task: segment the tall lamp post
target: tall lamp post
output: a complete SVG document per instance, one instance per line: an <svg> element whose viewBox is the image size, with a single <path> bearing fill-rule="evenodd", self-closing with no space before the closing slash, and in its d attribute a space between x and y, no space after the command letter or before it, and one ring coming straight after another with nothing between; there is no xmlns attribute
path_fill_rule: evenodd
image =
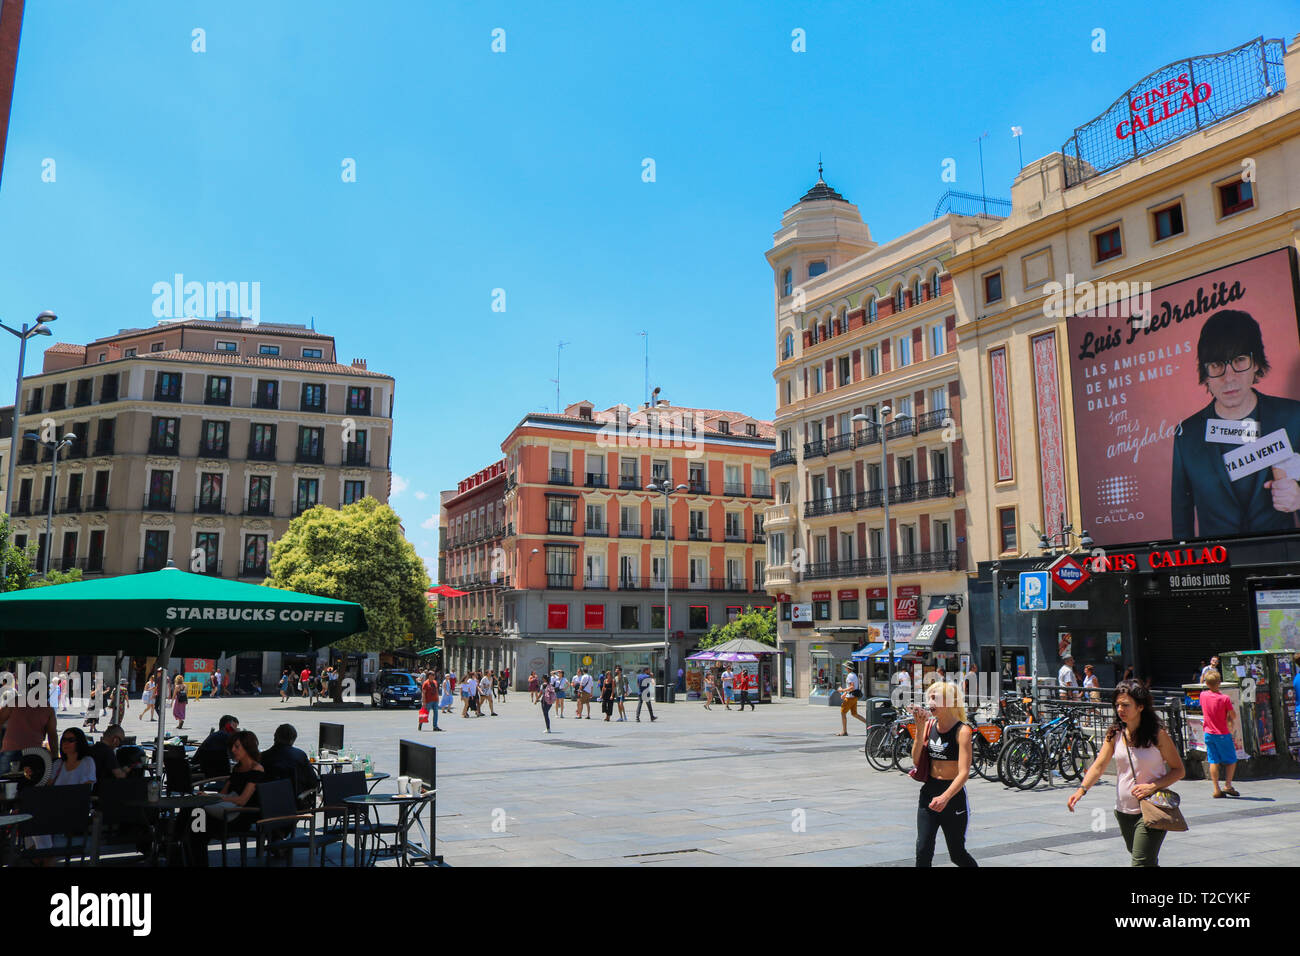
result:
<svg viewBox="0 0 1300 956"><path fill-rule="evenodd" d="M48 576L53 545L52 532L52 521L54 510L54 505L57 495L57 468L60 451L66 447L71 447L77 442L77 436L72 433L65 433L62 439L55 441L42 441L38 433L30 432L24 436L53 451L52 452L51 481L47 511L46 541L45 558L43 565L42 573Z"/></svg>
<svg viewBox="0 0 1300 956"><path fill-rule="evenodd" d="M0 328L16 336L20 341L20 350L16 376L15 404L13 414L10 454L5 488L4 511L7 517L12 514L12 488L14 481L16 456L18 452L20 427L19 423L26 344L29 338L36 335L52 336L47 324L56 320L57 316L52 311L42 311L32 325L23 324L21 330L13 329L0 322ZM7 555L8 539L0 543L0 591L6 590L7 574Z"/></svg>
<svg viewBox="0 0 1300 956"><path fill-rule="evenodd" d="M1074 550L1070 543L1074 538L1078 538L1080 547L1086 550L1092 548L1093 540L1086 528L1080 535L1075 533L1072 524L1066 524L1064 514L1059 514L1058 531L1050 535L1045 531L1039 534L1039 548L1050 557L1056 555L1056 541L1060 539L1060 547L1063 553ZM1032 614L1031 629L1031 644L1032 666L1031 673L1032 693L1035 709L1038 695L1038 660L1039 656L1038 611Z"/></svg>
<svg viewBox="0 0 1300 956"><path fill-rule="evenodd" d="M664 512L664 587L664 660L663 664L664 682L664 694L663 703L667 703L669 699L669 595L670 561L669 547L670 535L670 507L669 496L675 491L689 490L687 484L678 484L674 489L669 478L666 477L659 482L652 482L646 486L646 490L663 494L665 503Z"/></svg>
<svg viewBox="0 0 1300 956"><path fill-rule="evenodd" d="M892 697L894 665L894 620L892 578L892 554L893 540L890 525L889 496L889 478L887 451L887 438L886 419L892 412L891 406L884 404L879 407L878 420L874 422L864 414L860 413L851 418L854 423L874 424L880 429L881 445L881 487L884 512L884 550L886 585L886 595L887 653L889 677L889 692ZM899 419L907 418L911 416L903 415Z"/></svg>

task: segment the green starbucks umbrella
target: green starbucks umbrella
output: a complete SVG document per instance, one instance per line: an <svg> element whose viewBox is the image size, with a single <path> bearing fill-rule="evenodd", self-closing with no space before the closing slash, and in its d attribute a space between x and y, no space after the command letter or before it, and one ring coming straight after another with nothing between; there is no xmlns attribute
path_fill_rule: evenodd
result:
<svg viewBox="0 0 1300 956"><path fill-rule="evenodd" d="M0 657L121 652L138 656L156 655L164 672L174 651L179 647L183 657L214 657L241 651L278 650L306 651L366 629L363 610L359 604L191 573L170 567L159 571L50 586L0 594ZM157 761L160 772L165 709L160 710Z"/></svg>

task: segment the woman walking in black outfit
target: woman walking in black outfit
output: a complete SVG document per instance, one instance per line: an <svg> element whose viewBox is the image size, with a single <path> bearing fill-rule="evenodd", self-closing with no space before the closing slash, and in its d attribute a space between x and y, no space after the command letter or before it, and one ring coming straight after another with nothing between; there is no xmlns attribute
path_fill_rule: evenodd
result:
<svg viewBox="0 0 1300 956"><path fill-rule="evenodd" d="M951 683L934 683L926 693L927 710L913 707L916 729L912 752L913 763L918 764L924 750L929 756L929 773L922 786L917 815L916 867L929 868L932 864L937 834L942 829L950 858L959 867L976 867L977 863L964 846L969 823L969 805L965 789L973 758L972 731L968 725L963 698L957 686Z"/></svg>
<svg viewBox="0 0 1300 956"><path fill-rule="evenodd" d="M601 687L601 692L602 710L604 714L604 721L609 722L613 713L614 701L614 679L612 670L606 672L603 676Z"/></svg>

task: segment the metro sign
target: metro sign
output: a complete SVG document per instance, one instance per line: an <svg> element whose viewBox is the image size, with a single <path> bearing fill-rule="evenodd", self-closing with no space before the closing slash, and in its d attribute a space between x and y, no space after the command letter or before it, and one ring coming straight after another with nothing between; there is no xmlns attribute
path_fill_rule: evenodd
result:
<svg viewBox="0 0 1300 956"><path fill-rule="evenodd" d="M1072 593L1091 576L1085 568L1068 555L1065 555L1053 565L1051 572L1052 579L1067 593Z"/></svg>

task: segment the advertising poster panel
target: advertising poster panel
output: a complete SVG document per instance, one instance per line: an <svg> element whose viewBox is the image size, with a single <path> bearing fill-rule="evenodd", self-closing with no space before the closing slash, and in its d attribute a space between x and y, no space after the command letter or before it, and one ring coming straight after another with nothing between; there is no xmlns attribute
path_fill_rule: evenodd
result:
<svg viewBox="0 0 1300 956"><path fill-rule="evenodd" d="M1300 355L1293 260L1285 248L1153 290L1113 282L1120 289L1088 289L1088 301L1067 295L1067 320L1080 491L1087 529L1099 545L1265 533L1296 529L1300 501Z"/></svg>

